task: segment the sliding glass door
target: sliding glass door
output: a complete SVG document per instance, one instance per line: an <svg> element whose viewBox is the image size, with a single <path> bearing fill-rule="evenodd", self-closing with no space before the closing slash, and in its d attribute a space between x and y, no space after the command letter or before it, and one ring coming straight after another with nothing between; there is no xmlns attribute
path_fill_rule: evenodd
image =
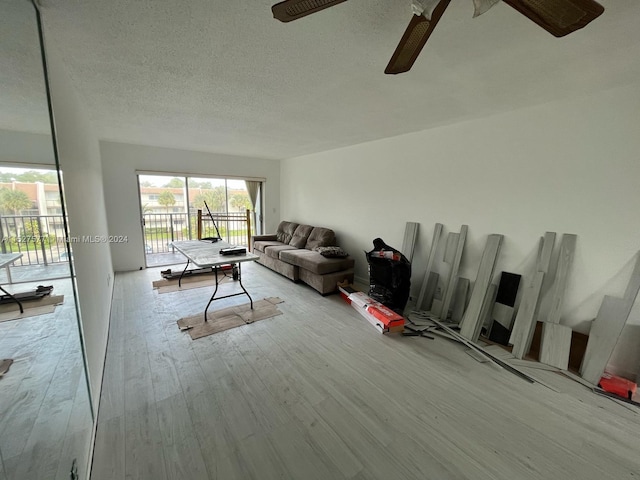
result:
<svg viewBox="0 0 640 480"><path fill-rule="evenodd" d="M143 231L146 263L147 267L170 265L184 262L183 257L175 252L170 243L176 240L196 239L202 237L220 236L226 241L235 245L248 245L250 236L261 229L255 225L262 217L260 213L261 204L260 200L262 181L202 176L181 176L157 174L138 174L141 217Z"/></svg>
<svg viewBox="0 0 640 480"><path fill-rule="evenodd" d="M198 209L202 212L202 226L201 237L219 236L229 243L236 245L248 245L248 238L255 230L251 220L253 207L250 200L245 181L234 179L218 179L189 177L187 180L189 197L189 211L197 218ZM196 225L196 236L198 234Z"/></svg>

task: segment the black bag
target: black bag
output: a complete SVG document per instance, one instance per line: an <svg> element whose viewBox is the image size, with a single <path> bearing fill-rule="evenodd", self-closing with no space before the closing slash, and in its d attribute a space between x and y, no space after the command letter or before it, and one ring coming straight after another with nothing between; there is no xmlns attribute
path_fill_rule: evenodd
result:
<svg viewBox="0 0 640 480"><path fill-rule="evenodd" d="M365 252L369 266L370 288L368 294L372 299L381 303L402 315L410 294L411 263L401 252L389 246L380 238L373 240L374 249L369 252Z"/></svg>

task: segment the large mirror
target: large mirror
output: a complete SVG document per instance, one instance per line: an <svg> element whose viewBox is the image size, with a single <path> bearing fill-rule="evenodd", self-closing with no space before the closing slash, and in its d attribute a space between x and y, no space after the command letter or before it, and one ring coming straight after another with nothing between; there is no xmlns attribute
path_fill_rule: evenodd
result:
<svg viewBox="0 0 640 480"><path fill-rule="evenodd" d="M0 363L0 480L87 478L93 420L73 276L73 257L65 242L67 237L62 194L65 175L57 170L52 140L36 9L29 0L0 0L0 237Z"/></svg>

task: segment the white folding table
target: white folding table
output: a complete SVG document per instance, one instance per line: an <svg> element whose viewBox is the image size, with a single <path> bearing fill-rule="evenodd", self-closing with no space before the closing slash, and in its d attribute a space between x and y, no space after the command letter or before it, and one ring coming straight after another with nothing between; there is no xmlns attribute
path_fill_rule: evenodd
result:
<svg viewBox="0 0 640 480"><path fill-rule="evenodd" d="M215 275L215 289L208 302L204 312L204 321L207 322L207 312L210 305L215 300L241 295L246 295L250 301L251 309L253 309L253 302L251 297L245 288L242 283L241 264L245 262L254 261L259 258L257 255L247 252L243 254L235 255L224 255L220 254L220 250L226 248L230 248L231 245L223 241L212 242L207 240L196 240L192 241L175 241L170 244L187 258L187 263L179 279L180 286L181 280L188 268L190 263L192 263L201 268L211 268ZM233 270L233 278L239 282L242 292L216 297L220 281L218 275L218 271L223 272L223 277L226 276L222 267L227 265L231 265Z"/></svg>

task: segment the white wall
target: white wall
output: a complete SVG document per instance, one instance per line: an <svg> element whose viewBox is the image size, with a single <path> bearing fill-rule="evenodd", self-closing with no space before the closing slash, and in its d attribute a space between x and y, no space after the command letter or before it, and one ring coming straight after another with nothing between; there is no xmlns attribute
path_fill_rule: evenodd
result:
<svg viewBox="0 0 640 480"><path fill-rule="evenodd" d="M53 50L48 52L50 84L57 136L60 165L64 176L64 192L71 236L84 236L99 237L108 235L102 180L101 163L98 142L83 111L82 105L73 90L59 58ZM82 325L88 366L88 372L94 406L98 404L101 386L109 323L113 274L109 244L105 242L92 243L80 242L72 245Z"/></svg>
<svg viewBox="0 0 640 480"><path fill-rule="evenodd" d="M443 223L448 231L459 231L461 223L470 225L467 246L462 263L461 275L474 280L487 234L496 232L506 236L496 270L528 274L535 257L539 238L546 231L578 234L577 248L561 322L585 332L605 293L622 296L633 259L640 246L640 138L639 132L640 83L578 99L551 103L482 119L283 161L281 169L281 212L284 219L334 228L343 247L356 257L356 275L360 281L368 282L367 266L363 251L372 249L372 240L377 237L400 249L406 220L421 222L411 288L415 297L420 287L435 222Z"/></svg>
<svg viewBox="0 0 640 480"><path fill-rule="evenodd" d="M265 178L265 219L267 231L275 231L279 218L280 167L277 161L210 153L100 141L107 213L110 235L127 235L129 242L112 245L113 266L116 271L136 270L144 266L144 248L142 236L138 188L136 171L201 175L214 175L234 177L254 177Z"/></svg>
<svg viewBox="0 0 640 480"><path fill-rule="evenodd" d="M0 129L0 163L9 163L13 164L17 163L26 164L47 165L55 167L55 159L53 153L53 147L52 140L50 135L21 132L4 130Z"/></svg>

